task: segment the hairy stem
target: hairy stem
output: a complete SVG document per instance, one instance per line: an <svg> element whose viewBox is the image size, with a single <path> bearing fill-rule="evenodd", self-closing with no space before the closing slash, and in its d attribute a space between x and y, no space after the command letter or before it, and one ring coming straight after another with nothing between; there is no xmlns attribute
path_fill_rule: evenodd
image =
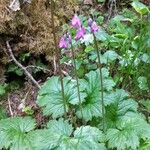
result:
<svg viewBox="0 0 150 150"><path fill-rule="evenodd" d="M61 69L60 60L60 52L58 46L56 34L56 30L54 20L54 6L55 4L53 0L51 0L51 5L50 3L51 7L51 17L52 25L53 35L55 47L55 52L57 59L58 69L60 78L61 86L62 95L64 106L64 113L66 120L67 118L67 110L66 106L67 108L67 103L65 99L64 89L63 76Z"/></svg>
<svg viewBox="0 0 150 150"><path fill-rule="evenodd" d="M77 90L79 102L79 104L81 112L81 117L83 120L83 112L81 99L80 92L79 82L77 74L77 69L75 60L75 56L72 43L71 44L71 50L73 61L74 68L76 83L77 81Z"/></svg>
<svg viewBox="0 0 150 150"><path fill-rule="evenodd" d="M105 116L105 111L104 98L104 94L103 79L101 65L101 61L100 57L99 50L96 38L94 33L93 32L94 40L95 48L97 53L98 61L98 67L100 75L100 79L101 91L101 97L102 111L103 123L102 121L103 129L104 134L105 132L105 119L106 121Z"/></svg>

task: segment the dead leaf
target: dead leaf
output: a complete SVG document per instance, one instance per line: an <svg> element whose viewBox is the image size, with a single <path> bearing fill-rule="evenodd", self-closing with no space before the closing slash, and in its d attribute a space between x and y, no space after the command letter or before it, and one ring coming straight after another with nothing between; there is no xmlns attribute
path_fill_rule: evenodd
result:
<svg viewBox="0 0 150 150"><path fill-rule="evenodd" d="M93 1L91 0L84 0L83 4L84 3L86 5L93 5Z"/></svg>

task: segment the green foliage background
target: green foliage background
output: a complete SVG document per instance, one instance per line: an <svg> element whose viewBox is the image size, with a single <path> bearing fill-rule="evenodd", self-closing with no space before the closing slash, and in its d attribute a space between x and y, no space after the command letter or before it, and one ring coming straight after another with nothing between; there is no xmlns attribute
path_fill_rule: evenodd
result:
<svg viewBox="0 0 150 150"><path fill-rule="evenodd" d="M94 9L89 10L100 27L100 31L96 33L95 37L99 45L99 49L101 61L102 77L103 82L104 106L102 106L101 92L102 88L99 78L100 74L97 68L98 61L95 49L93 36L89 33L79 42L73 40L73 48L74 46L77 68L77 73L79 80L79 85L82 107L80 107L80 102L78 98L77 85L77 81L74 79L75 75L69 50L61 50L61 65L70 65L71 67L67 75L63 78L64 88L64 99L62 95L61 82L59 75L50 76L42 85L38 92L36 100L36 109L32 106L23 106L23 111L21 116L15 116L7 117L4 107L0 107L0 149L21 150L104 150L108 149L127 150L150 150L150 126L149 121L150 103L149 99L150 85L150 71L149 67L150 61L150 14L149 7L138 1L133 1L129 9L125 8L121 10L108 21L107 25L105 19L107 14L102 14ZM19 61L25 63L27 58L32 58L31 52L36 55L45 53L46 59L51 62L54 50L54 44L52 39L51 18L49 4L45 8L45 4L42 0L34 1L29 6L24 6L20 11L7 15L5 8L8 1L3 1L0 3L3 13L1 17L0 34L4 39L1 39L0 47L3 48L4 41L13 36L22 36L22 41L18 41L13 47L16 56L19 56ZM74 1L55 1L56 9L54 18L59 37L63 29L64 32L68 31L74 36L76 31L63 22L73 14ZM3 79L0 85L0 95L3 99L11 90L10 84L6 84ZM8 64L7 72L13 72L14 74L22 77L23 73L19 68L12 64ZM47 120L41 125L38 124L38 120L34 115L41 109L40 115ZM83 25L87 27L87 23L88 17L83 15L79 15ZM3 65L7 63L8 56L3 55L1 61ZM64 100L65 99L66 104L67 118L65 117ZM28 50L23 56L18 54L23 50ZM105 124L106 131L103 131L103 122L105 118ZM105 107L105 115L102 114L102 107ZM38 62L39 66L45 67L45 64ZM15 85L11 88L15 91ZM9 30L6 29L7 25L9 26ZM30 42L27 44L27 39Z"/></svg>

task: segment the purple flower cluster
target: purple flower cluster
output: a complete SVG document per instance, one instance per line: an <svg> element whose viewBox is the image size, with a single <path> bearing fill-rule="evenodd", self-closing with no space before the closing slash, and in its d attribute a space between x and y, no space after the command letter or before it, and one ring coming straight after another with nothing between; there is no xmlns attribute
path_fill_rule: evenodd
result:
<svg viewBox="0 0 150 150"><path fill-rule="evenodd" d="M94 33L98 32L99 28L96 22L94 21L93 21L90 17L88 21L88 25L90 28L92 33Z"/></svg>
<svg viewBox="0 0 150 150"><path fill-rule="evenodd" d="M67 49L70 43L71 45L72 42L72 38L70 34L68 33L64 34L60 39L59 44L59 48L63 49Z"/></svg>
<svg viewBox="0 0 150 150"><path fill-rule="evenodd" d="M79 39L84 38L84 36L86 33L86 31L84 27L80 27L77 31L77 32L75 39L77 40L81 40Z"/></svg>
<svg viewBox="0 0 150 150"><path fill-rule="evenodd" d="M74 28L79 29L81 27L81 23L80 18L76 15L78 14L75 14L71 21L71 24Z"/></svg>
<svg viewBox="0 0 150 150"><path fill-rule="evenodd" d="M65 36L62 36L59 42L59 48L62 48L67 49L68 47L68 45L66 41Z"/></svg>
<svg viewBox="0 0 150 150"><path fill-rule="evenodd" d="M82 25L81 21L77 14L75 14L71 21L71 26L77 30L77 32L75 38L77 41L84 38L85 34L86 34L86 30ZM59 44L59 48L66 49L68 48L69 44L73 43L72 42L72 38L70 34L68 33L67 33L63 35L60 40ZM91 18L89 18L88 23L89 28L90 26L91 32L91 33L96 34L94 33L98 32L99 28L95 21Z"/></svg>
<svg viewBox="0 0 150 150"><path fill-rule="evenodd" d="M77 33L75 39L77 40L81 40L79 39L84 38L85 33L86 35L86 30L85 29L82 25L80 19L77 15L78 14L75 14L71 22L72 27L76 29L77 29Z"/></svg>

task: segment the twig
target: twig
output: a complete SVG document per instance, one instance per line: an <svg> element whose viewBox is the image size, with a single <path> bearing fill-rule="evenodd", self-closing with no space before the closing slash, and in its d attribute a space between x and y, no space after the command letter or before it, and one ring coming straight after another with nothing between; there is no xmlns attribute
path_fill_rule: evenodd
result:
<svg viewBox="0 0 150 150"><path fill-rule="evenodd" d="M67 71L62 70L62 73L66 76L70 75L66 72Z"/></svg>
<svg viewBox="0 0 150 150"><path fill-rule="evenodd" d="M26 69L22 64L17 61L12 51L11 47L8 40L7 42L6 40L6 45L8 50L10 54L10 56L17 66L22 70L23 70L27 77L40 89L41 88L37 81L33 78L33 77Z"/></svg>
<svg viewBox="0 0 150 150"><path fill-rule="evenodd" d="M54 54L53 58L54 70L54 74L56 74L57 70L57 65L56 60L56 56Z"/></svg>
<svg viewBox="0 0 150 150"><path fill-rule="evenodd" d="M14 115L12 110L10 101L9 96L8 94L8 104L9 110L11 117L14 117Z"/></svg>
<svg viewBox="0 0 150 150"><path fill-rule="evenodd" d="M25 69L32 68L36 68L40 70L43 70L45 72L50 72L51 74L51 70L38 66L30 65L24 68L27 68Z"/></svg>
<svg viewBox="0 0 150 150"><path fill-rule="evenodd" d="M25 95L25 96L21 101L21 103L18 108L22 110L26 107L26 100L28 96L31 89L30 87L28 91Z"/></svg>

